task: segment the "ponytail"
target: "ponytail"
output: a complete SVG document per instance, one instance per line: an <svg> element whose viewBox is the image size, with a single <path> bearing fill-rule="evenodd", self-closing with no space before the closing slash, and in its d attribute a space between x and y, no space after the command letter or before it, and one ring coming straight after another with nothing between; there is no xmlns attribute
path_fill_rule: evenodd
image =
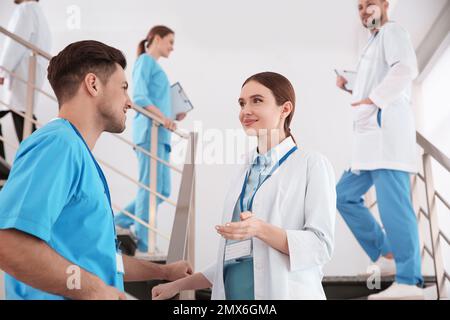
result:
<svg viewBox="0 0 450 320"><path fill-rule="evenodd" d="M288 126L288 128L285 128L285 131L286 137L291 137L295 144L297 144L297 143L293 135L292 134L291 130Z"/></svg>
<svg viewBox="0 0 450 320"><path fill-rule="evenodd" d="M141 54L145 53L146 49L145 47L145 43L147 40L145 39L141 41L140 41L138 45L137 52L137 54L138 58Z"/></svg>

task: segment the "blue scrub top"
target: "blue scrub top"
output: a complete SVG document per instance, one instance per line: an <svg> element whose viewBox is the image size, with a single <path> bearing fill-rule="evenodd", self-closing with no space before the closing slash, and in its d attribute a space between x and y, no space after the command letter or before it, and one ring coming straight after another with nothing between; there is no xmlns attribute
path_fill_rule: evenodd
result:
<svg viewBox="0 0 450 320"><path fill-rule="evenodd" d="M170 89L170 84L167 75L156 60L148 54L144 53L137 60L134 65L132 74L133 88L133 103L141 107L155 106L167 117L172 117L172 111ZM152 120L139 113L136 113L133 125L133 139L135 143L139 145L150 141L151 128L152 124ZM163 144L170 145L171 141L171 132L160 125L158 132L158 142Z"/></svg>
<svg viewBox="0 0 450 320"><path fill-rule="evenodd" d="M0 229L16 229L43 240L60 255L74 264L97 276L107 284L123 291L123 275L117 271L116 260L116 239L112 212L108 197L109 193L107 184L102 181L103 174L92 157L86 144L67 120L55 119L34 133L20 145L8 180L0 194ZM53 295L31 287L15 279L9 275L5 275L6 299L64 299L64 297Z"/></svg>

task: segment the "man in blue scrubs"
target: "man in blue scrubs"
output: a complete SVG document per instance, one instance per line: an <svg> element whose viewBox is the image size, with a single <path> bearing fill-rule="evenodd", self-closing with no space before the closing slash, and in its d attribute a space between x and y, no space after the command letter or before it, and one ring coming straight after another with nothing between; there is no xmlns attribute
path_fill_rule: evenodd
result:
<svg viewBox="0 0 450 320"><path fill-rule="evenodd" d="M0 268L6 272L5 282L7 299L124 299L123 281L143 281L153 279L173 280L192 274L190 265L183 261L166 265L160 265L121 255L115 233L114 220L108 186L102 171L91 152L102 132L120 133L125 129L126 113L131 106L125 74L126 60L120 51L97 41L81 41L70 45L51 60L48 69L48 78L58 100L60 108L59 117L38 130L22 143L17 153L8 181L0 194Z"/></svg>

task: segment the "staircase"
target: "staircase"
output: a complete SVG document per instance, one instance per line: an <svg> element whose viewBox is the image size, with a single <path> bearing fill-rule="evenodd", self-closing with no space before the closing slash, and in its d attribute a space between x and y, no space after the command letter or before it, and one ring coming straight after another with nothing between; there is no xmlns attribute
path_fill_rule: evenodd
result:
<svg viewBox="0 0 450 320"><path fill-rule="evenodd" d="M115 167L96 157L98 162L104 167L121 176L138 186L150 192L150 219L147 223L113 203L114 210L121 211L149 230L149 252L142 258L160 263L169 263L180 260L188 260L194 267L195 255L195 154L197 142L197 134L175 130L175 134L188 141L186 161L182 169L157 157L158 126L162 125L161 119L144 109L133 105L134 110L151 119L153 124L151 136L153 149L148 152L119 135L112 135L117 139L133 148L141 151L151 158L151 172L155 173L158 162L163 164L182 176L178 197L177 201L166 198L157 192L157 179L156 174L152 175L149 186L143 185L131 177L124 170ZM439 228L438 213L438 204L443 205L448 212L450 205L441 192L435 189L433 178L432 163L440 165L446 172L450 172L450 158L437 148L417 131L417 140L418 146L422 151L422 171L412 179L413 191L412 197L419 224L427 224L428 233L420 232L421 246L423 262L427 257L432 259L434 274L424 279L428 288L435 288L437 300L447 298L448 284L450 277L444 266L442 251L444 246L450 245L449 237ZM324 277L323 284L328 299L362 299L375 292L367 288L366 279L359 277ZM25 119L23 138L30 136L32 125L42 126L42 124L32 118L34 105L34 96L35 90L56 102L54 95L35 87L33 76L27 81L18 77L12 71L0 66L2 70L8 73L17 80L27 83L28 87L27 112L23 115L10 106L0 100L0 105L6 106L10 111L20 115ZM158 197L175 208L175 217L171 235L166 235L155 227L156 207ZM29 49L30 76L35 74L37 56L50 60L51 56L0 26L0 32L10 38ZM151 287L161 282L155 281L144 282L126 283L125 287L127 292L140 299L150 299ZM168 255L160 256L155 255L155 238L157 234L170 241ZM137 249L132 234L122 234L120 238L123 251L128 254L133 255ZM206 300L210 298L210 290L201 290L196 292L186 292L181 294L180 298ZM8 177L11 167L4 159L0 157L0 189ZM368 193L366 201L370 208L376 209L376 200L372 200L373 196ZM392 284L393 278L382 278L380 290ZM0 136L0 140L13 147L18 147L11 143L4 137ZM421 203L420 198L425 198L425 203Z"/></svg>

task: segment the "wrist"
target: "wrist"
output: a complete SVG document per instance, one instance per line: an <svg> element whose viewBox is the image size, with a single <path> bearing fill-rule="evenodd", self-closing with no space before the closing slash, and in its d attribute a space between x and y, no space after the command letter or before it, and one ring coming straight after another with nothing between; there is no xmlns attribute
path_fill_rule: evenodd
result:
<svg viewBox="0 0 450 320"><path fill-rule="evenodd" d="M90 279L81 283L81 288L77 289L77 288L70 290L70 288L67 297L76 300L97 300L101 297L101 293L107 289L107 285L97 277L89 277Z"/></svg>
<svg viewBox="0 0 450 320"><path fill-rule="evenodd" d="M186 284L184 280L184 278L180 279L179 279L170 283L174 291L177 291L175 292L179 293L184 290L186 290L188 289Z"/></svg>
<svg viewBox="0 0 450 320"><path fill-rule="evenodd" d="M161 279L164 280L169 281L169 274L168 265L160 265L160 271Z"/></svg>
<svg viewBox="0 0 450 320"><path fill-rule="evenodd" d="M263 221L258 219L257 221L256 236L258 238L263 241L266 239L267 231L268 227L267 229L268 224L267 223Z"/></svg>

